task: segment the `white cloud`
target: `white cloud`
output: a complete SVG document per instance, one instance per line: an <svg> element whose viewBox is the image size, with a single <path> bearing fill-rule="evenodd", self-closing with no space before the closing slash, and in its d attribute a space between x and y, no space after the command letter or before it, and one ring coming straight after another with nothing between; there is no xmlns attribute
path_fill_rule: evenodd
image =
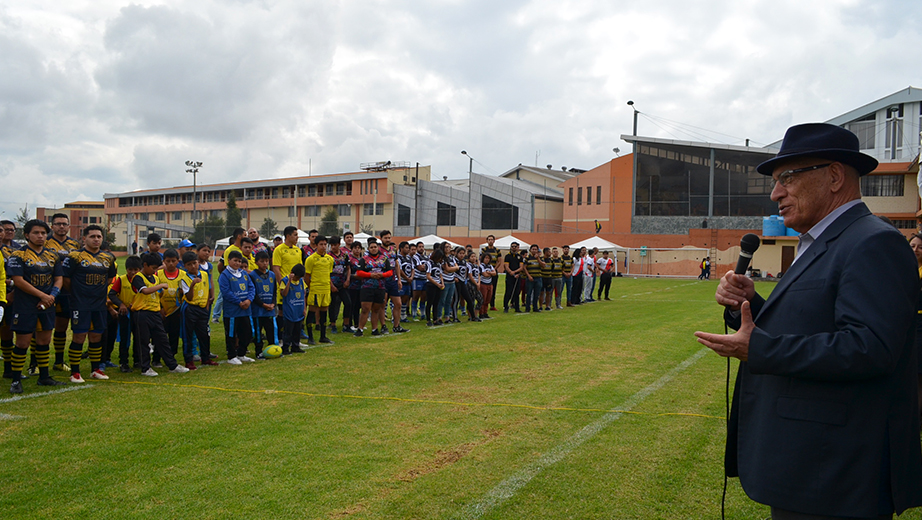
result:
<svg viewBox="0 0 922 520"><path fill-rule="evenodd" d="M315 173L354 171L362 161L401 160L433 165L433 175L463 176L469 166L463 148L480 163L474 170L501 172L520 163L546 165L590 168L612 157L611 147L629 148L618 137L631 131L632 110L624 103L631 98L641 112L640 134L695 139L672 128L669 119L719 132L708 138L740 144L745 137L763 144L778 139L789 124L830 118L919 81L910 53L922 44L917 4L909 1L832 0L821 2L751 0L696 2L670 1L630 4L596 1L389 1L339 2L280 0L193 3L169 0L159 2L26 0L0 8L0 155L1 209L11 214L23 202L59 205L78 198L101 198L102 193L189 183L183 164L188 158L203 161L200 183Z"/></svg>

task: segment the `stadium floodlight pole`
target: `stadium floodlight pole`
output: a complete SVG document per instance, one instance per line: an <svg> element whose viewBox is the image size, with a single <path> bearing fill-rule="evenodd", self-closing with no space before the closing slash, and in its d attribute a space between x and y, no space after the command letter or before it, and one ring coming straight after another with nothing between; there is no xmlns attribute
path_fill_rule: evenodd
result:
<svg viewBox="0 0 922 520"><path fill-rule="evenodd" d="M197 173L204 163L200 162L186 160L185 165L187 166L186 173L193 173L193 209L192 218L193 228L195 228L197 208Z"/></svg>
<svg viewBox="0 0 922 520"><path fill-rule="evenodd" d="M637 135L637 129L638 117L639 111L634 106L634 102L630 99L627 103L633 110L633 131L632 135L636 137Z"/></svg>

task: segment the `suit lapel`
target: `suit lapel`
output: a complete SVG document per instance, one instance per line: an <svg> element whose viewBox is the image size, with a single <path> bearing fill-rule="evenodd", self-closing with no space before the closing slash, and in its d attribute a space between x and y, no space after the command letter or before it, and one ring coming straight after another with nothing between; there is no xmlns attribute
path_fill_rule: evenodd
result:
<svg viewBox="0 0 922 520"><path fill-rule="evenodd" d="M815 262L827 251L830 242L834 240L846 229L858 219L871 214L866 205L862 202L848 210L831 223L806 251L803 256L798 259L784 275L761 309L756 319L764 314L785 291L792 284Z"/></svg>

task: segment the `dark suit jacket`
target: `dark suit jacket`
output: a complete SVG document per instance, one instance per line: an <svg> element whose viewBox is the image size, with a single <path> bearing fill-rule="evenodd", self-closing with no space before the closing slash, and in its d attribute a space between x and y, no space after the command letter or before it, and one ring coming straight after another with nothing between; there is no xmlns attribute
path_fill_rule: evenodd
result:
<svg viewBox="0 0 922 520"><path fill-rule="evenodd" d="M891 504L899 512L922 504L922 468L916 388L917 353L914 344L915 305L919 284L915 258L902 235L876 217L861 203L845 212L828 227L786 273L767 300L757 295L751 303L756 327L751 337L748 362L740 363L733 400L725 463L728 476L739 476L744 490L752 499L771 506L807 514L874 517ZM728 325L738 329L740 320L726 313Z"/></svg>

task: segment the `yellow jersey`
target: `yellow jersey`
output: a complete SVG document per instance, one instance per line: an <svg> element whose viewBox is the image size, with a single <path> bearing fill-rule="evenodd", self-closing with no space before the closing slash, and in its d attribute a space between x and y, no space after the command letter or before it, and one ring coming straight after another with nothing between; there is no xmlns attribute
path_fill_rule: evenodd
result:
<svg viewBox="0 0 922 520"><path fill-rule="evenodd" d="M335 261L331 255L327 254L321 256L315 252L309 256L305 262L305 274L310 277L310 293L327 293L331 292L330 277Z"/></svg>
<svg viewBox="0 0 922 520"><path fill-rule="evenodd" d="M161 268L157 273L157 283L165 283L169 286L161 293L161 307L165 316L169 316L178 310L181 302L182 292L179 285L184 282L188 285L191 285L191 281L185 271L178 270L173 274L169 275Z"/></svg>
<svg viewBox="0 0 922 520"><path fill-rule="evenodd" d="M207 308L209 297L209 290L210 280L206 273L200 271L196 276L200 277L201 281L192 288L192 298L190 299L183 297L183 301L191 305L203 308ZM186 279L180 282L181 291L184 295L189 292L193 276L190 274L186 273Z"/></svg>

